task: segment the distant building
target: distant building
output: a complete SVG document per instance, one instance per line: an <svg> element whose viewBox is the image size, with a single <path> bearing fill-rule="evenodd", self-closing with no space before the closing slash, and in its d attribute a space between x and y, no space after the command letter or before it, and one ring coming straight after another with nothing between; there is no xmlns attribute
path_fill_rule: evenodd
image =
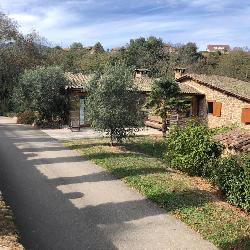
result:
<svg viewBox="0 0 250 250"><path fill-rule="evenodd" d="M170 44L164 44L164 50L169 53L173 53L177 52L177 48L173 46Z"/></svg>
<svg viewBox="0 0 250 250"><path fill-rule="evenodd" d="M210 52L218 52L225 53L229 51L230 50L230 46L228 45L207 45L207 51Z"/></svg>
<svg viewBox="0 0 250 250"><path fill-rule="evenodd" d="M123 47L116 47L118 48L113 48L111 49L111 53L116 53L121 51L125 48Z"/></svg>

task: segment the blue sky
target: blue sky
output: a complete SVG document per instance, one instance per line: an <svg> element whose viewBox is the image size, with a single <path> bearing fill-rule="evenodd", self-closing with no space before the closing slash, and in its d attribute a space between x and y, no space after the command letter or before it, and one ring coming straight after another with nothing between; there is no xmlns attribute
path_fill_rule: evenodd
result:
<svg viewBox="0 0 250 250"><path fill-rule="evenodd" d="M51 44L65 47L75 41L83 43L85 45L92 45L99 40L106 48L110 48L124 45L132 38L143 36L147 37L151 35L162 38L167 42L177 43L196 42L200 49L205 49L207 44L228 44L233 47L238 46L246 46L250 47L250 0L0 0L0 9L17 21L20 25L20 30L26 33L36 29L42 36L46 37Z"/></svg>

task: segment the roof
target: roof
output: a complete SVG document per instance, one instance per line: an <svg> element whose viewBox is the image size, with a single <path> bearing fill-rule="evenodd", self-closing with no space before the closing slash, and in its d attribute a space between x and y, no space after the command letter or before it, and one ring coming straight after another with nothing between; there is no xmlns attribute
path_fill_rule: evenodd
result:
<svg viewBox="0 0 250 250"><path fill-rule="evenodd" d="M153 84L154 79L147 77L136 77L135 79L134 77L134 82L137 86L139 90L139 91L146 92L150 92Z"/></svg>
<svg viewBox="0 0 250 250"><path fill-rule="evenodd" d="M85 75L81 73L76 73L76 74L68 72L66 73L65 73L68 84L65 89L79 89L83 91L86 90L87 83L91 80L92 76L93 75ZM146 92L150 92L152 88L153 83L155 79L148 77L136 77L138 78L134 78L134 82L137 86L139 91ZM203 94L199 92L199 91L185 83L179 83L179 87L180 87L182 93L187 94Z"/></svg>
<svg viewBox="0 0 250 250"><path fill-rule="evenodd" d="M250 102L250 82L247 82L232 78L222 76L212 75L187 74L177 79L178 82L182 82L182 81L187 79L191 79L202 85L206 86L224 93L242 100L248 102Z"/></svg>
<svg viewBox="0 0 250 250"><path fill-rule="evenodd" d="M92 75L85 75L81 73L77 73L75 74L68 72L66 73L65 74L66 78L68 82L66 89L77 89L86 90L86 86L90 79L91 79Z"/></svg>
<svg viewBox="0 0 250 250"><path fill-rule="evenodd" d="M224 49L229 50L230 48L230 46L228 45L207 45L207 49L210 50L223 50Z"/></svg>
<svg viewBox="0 0 250 250"><path fill-rule="evenodd" d="M178 83L179 87L180 87L181 93L186 94L202 95L203 94L196 89L192 87L185 83Z"/></svg>
<svg viewBox="0 0 250 250"><path fill-rule="evenodd" d="M224 145L225 149L229 150L233 150L236 152L241 152L250 151L250 135L249 131L237 129L234 129L230 131L223 134L216 135L215 134L214 139L218 141Z"/></svg>

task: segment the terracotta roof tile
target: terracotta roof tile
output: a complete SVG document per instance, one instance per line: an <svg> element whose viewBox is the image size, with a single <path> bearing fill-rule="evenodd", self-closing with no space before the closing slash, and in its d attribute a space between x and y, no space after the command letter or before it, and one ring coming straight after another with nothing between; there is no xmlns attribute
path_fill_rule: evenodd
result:
<svg viewBox="0 0 250 250"><path fill-rule="evenodd" d="M203 84L209 87L214 88L227 94L235 96L236 98L243 99L246 101L250 102L250 82L247 82L232 78L221 76L215 75L211 75L187 74L177 79L180 82L188 78L193 79L193 80L199 82L197 83Z"/></svg>
<svg viewBox="0 0 250 250"><path fill-rule="evenodd" d="M66 73L65 74L66 78L68 82L68 86L67 84L66 89L80 89L85 90L86 88L87 83L89 82L92 77L92 75L85 75L81 73L77 73L75 74L68 72Z"/></svg>

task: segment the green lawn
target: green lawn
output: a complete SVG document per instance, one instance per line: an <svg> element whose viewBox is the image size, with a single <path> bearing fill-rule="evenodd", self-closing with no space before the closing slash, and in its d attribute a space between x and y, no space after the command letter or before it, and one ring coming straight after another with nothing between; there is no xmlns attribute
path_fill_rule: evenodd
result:
<svg viewBox="0 0 250 250"><path fill-rule="evenodd" d="M219 199L217 190L206 181L201 178L195 177L190 177L182 173L169 169L162 159L165 150L165 146L162 140L158 138L148 137L138 137L117 147L110 147L107 139L89 139L66 142L65 144L71 148L80 151L84 157L105 168L113 174L124 181L130 186L134 187L151 200L156 202L168 212L174 215L200 233L204 239L209 240L222 249L250 249L250 218L231 206Z"/></svg>

